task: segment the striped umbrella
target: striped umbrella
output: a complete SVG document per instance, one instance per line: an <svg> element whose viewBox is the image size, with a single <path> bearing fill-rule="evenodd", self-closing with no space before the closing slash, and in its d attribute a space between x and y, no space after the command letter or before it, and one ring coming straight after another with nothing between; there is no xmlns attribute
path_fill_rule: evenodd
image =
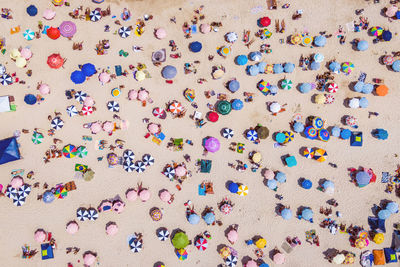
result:
<svg viewBox="0 0 400 267"><path fill-rule="evenodd" d="M291 142L294 138L294 134L292 132L288 131L284 131L285 139L284 143L286 143Z"/></svg>
<svg viewBox="0 0 400 267"><path fill-rule="evenodd" d="M347 74L350 74L355 67L353 63L351 62L344 62L342 65L342 71Z"/></svg>
<svg viewBox="0 0 400 267"><path fill-rule="evenodd" d="M81 103L82 102L86 99L87 95L86 93L81 91L77 91L75 95L75 100L76 100Z"/></svg>
<svg viewBox="0 0 400 267"><path fill-rule="evenodd" d="M303 152L303 156L307 158L308 159L310 159L314 157L314 151L315 153L314 149L309 147L310 148L305 148Z"/></svg>
<svg viewBox="0 0 400 267"><path fill-rule="evenodd" d="M254 130L251 130L247 131L246 135L247 139L251 141L255 141L258 137L258 135L256 131Z"/></svg>
<svg viewBox="0 0 400 267"><path fill-rule="evenodd" d="M181 103L177 102L173 102L170 106L169 104L169 111L174 114L177 114L183 111L183 107L182 107Z"/></svg>
<svg viewBox="0 0 400 267"><path fill-rule="evenodd" d="M35 131L32 136L32 141L34 144L38 144L42 143L42 142L44 138L43 134L39 133Z"/></svg>
<svg viewBox="0 0 400 267"><path fill-rule="evenodd" d="M51 122L51 127L56 130L61 129L64 125L64 123L62 119L58 117L55 117Z"/></svg>
<svg viewBox="0 0 400 267"><path fill-rule="evenodd" d="M323 122L322 118L318 117L314 117L312 122L312 126L317 129L319 129L323 128L324 124L324 120Z"/></svg>
<svg viewBox="0 0 400 267"><path fill-rule="evenodd" d="M201 251L205 251L206 250L208 246L208 242L205 238L201 237L197 239L195 243L195 247L199 250Z"/></svg>
<svg viewBox="0 0 400 267"><path fill-rule="evenodd" d="M159 107L155 107L157 108L154 108L152 112L155 117L163 119L166 117L166 113L164 109Z"/></svg>
<svg viewBox="0 0 400 267"><path fill-rule="evenodd" d="M378 26L374 26L376 27L371 27L370 30L371 34L377 37L382 35L383 32L383 28Z"/></svg>
<svg viewBox="0 0 400 267"><path fill-rule="evenodd" d="M87 156L88 152L87 148L84 146L79 146L77 149L76 155L81 158L83 158Z"/></svg>
<svg viewBox="0 0 400 267"><path fill-rule="evenodd" d="M248 187L245 185L240 185L238 189L237 194L241 196L246 196L248 193Z"/></svg>
<svg viewBox="0 0 400 267"><path fill-rule="evenodd" d="M327 152L323 149L319 148L320 149L316 149L314 155L314 159L318 161L319 162L324 162L326 160L327 156Z"/></svg>
<svg viewBox="0 0 400 267"><path fill-rule="evenodd" d="M125 160L123 163L123 167L126 172L133 172L135 169L134 162L132 161Z"/></svg>
<svg viewBox="0 0 400 267"><path fill-rule="evenodd" d="M91 106L84 106L83 105L82 110L83 115L89 115L93 113L93 107Z"/></svg>
<svg viewBox="0 0 400 267"><path fill-rule="evenodd" d="M66 109L67 113L70 117L76 116L78 113L77 109L74 105L70 105L72 106L68 106Z"/></svg>
<svg viewBox="0 0 400 267"><path fill-rule="evenodd" d="M0 76L0 85L1 83L4 87L5 86L9 85L13 83L13 79L11 75L10 77L10 75L6 73Z"/></svg>
<svg viewBox="0 0 400 267"><path fill-rule="evenodd" d="M101 14L99 10L95 9L96 10L92 10L89 15L91 21L95 22L101 19L102 18Z"/></svg>
<svg viewBox="0 0 400 267"><path fill-rule="evenodd" d="M322 141L326 142L329 141L330 137L330 135L328 131L329 130L324 129L320 129L318 132L318 138Z"/></svg>
<svg viewBox="0 0 400 267"><path fill-rule="evenodd" d="M70 144L71 145L66 145L63 149L62 151L64 156L67 158L74 158L76 156L77 152L77 150L75 146Z"/></svg>
<svg viewBox="0 0 400 267"><path fill-rule="evenodd" d="M25 39L29 41L34 39L35 38L35 34L31 29L27 29L27 30L23 32L23 36Z"/></svg>
<svg viewBox="0 0 400 267"><path fill-rule="evenodd" d="M336 93L338 89L339 89L337 84L333 82L331 84L330 82L327 89L329 93Z"/></svg>
<svg viewBox="0 0 400 267"><path fill-rule="evenodd" d="M124 161L134 162L132 161L135 159L135 155L133 151L129 149L128 149L124 151L123 154Z"/></svg>
<svg viewBox="0 0 400 267"><path fill-rule="evenodd" d="M283 81L282 79L281 85L282 89L286 90L290 90L293 86L293 82L289 79L284 79Z"/></svg>
<svg viewBox="0 0 400 267"><path fill-rule="evenodd" d="M119 33L120 37L125 38L129 37L131 33L131 29L130 27L126 27L125 26L121 27L118 31L118 35Z"/></svg>

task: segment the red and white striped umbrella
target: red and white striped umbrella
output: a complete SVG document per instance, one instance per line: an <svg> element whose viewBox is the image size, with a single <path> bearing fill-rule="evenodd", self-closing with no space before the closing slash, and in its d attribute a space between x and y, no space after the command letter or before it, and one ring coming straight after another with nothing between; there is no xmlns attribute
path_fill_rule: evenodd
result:
<svg viewBox="0 0 400 267"><path fill-rule="evenodd" d="M82 111L83 115L89 115L93 113L93 107L91 106L83 106Z"/></svg>
<svg viewBox="0 0 400 267"><path fill-rule="evenodd" d="M228 204L225 204L220 207L220 211L226 215L228 215L232 210L232 206Z"/></svg>
<svg viewBox="0 0 400 267"><path fill-rule="evenodd" d="M346 119L346 124L350 126L355 126L357 123L357 119L353 116L347 116Z"/></svg>
<svg viewBox="0 0 400 267"><path fill-rule="evenodd" d="M154 108L152 113L153 113L154 116L158 118L162 118L165 117L166 114L164 109L162 108L157 107L155 108Z"/></svg>
<svg viewBox="0 0 400 267"><path fill-rule="evenodd" d="M195 243L196 248L201 251L205 251L206 250L208 246L208 242L205 238L201 237L197 239Z"/></svg>
<svg viewBox="0 0 400 267"><path fill-rule="evenodd" d="M332 82L332 84L331 82L328 86L328 92L331 93L336 93L338 89L339 89L337 84Z"/></svg>
<svg viewBox="0 0 400 267"><path fill-rule="evenodd" d="M332 104L334 102L335 98L333 94L327 94L326 97L325 104Z"/></svg>
<svg viewBox="0 0 400 267"><path fill-rule="evenodd" d="M172 103L169 107L169 111L173 113L173 114L177 114L183 111L183 107L182 107L181 103L177 102Z"/></svg>

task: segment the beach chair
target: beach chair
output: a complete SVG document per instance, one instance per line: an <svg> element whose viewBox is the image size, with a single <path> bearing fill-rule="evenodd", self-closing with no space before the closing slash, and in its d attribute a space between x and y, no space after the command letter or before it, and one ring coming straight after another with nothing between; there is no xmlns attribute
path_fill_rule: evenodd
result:
<svg viewBox="0 0 400 267"><path fill-rule="evenodd" d="M374 265L385 265L385 259L384 250L374 250L372 251L374 258Z"/></svg>

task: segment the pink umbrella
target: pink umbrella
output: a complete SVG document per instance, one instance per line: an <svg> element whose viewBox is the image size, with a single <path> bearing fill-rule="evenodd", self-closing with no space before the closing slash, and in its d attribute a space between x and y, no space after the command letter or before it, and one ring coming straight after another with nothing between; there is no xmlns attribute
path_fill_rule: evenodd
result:
<svg viewBox="0 0 400 267"><path fill-rule="evenodd" d="M284 254L283 254L279 252L277 253L273 256L273 259L274 263L279 264L283 264L285 262L285 258Z"/></svg>
<svg viewBox="0 0 400 267"><path fill-rule="evenodd" d="M114 129L114 124L112 122L108 121L106 121L105 123L104 121L102 128L103 126L103 130L109 133L113 131Z"/></svg>
<svg viewBox="0 0 400 267"><path fill-rule="evenodd" d="M98 133L102 130L102 125L101 127L100 123L96 122L94 123L92 123L90 127L90 129L93 134L97 134Z"/></svg>
<svg viewBox="0 0 400 267"><path fill-rule="evenodd" d="M98 77L100 82L102 83L103 86L104 84L109 82L111 79L110 73L109 75L108 73L103 71L103 72L100 73Z"/></svg>
<svg viewBox="0 0 400 267"><path fill-rule="evenodd" d="M220 144L219 140L213 137L209 137L205 142L205 149L208 151L213 153L218 151L220 148Z"/></svg>
<svg viewBox="0 0 400 267"><path fill-rule="evenodd" d="M43 13L43 18L47 19L45 20L50 20L54 18L56 14L56 12L51 9L45 9Z"/></svg>
<svg viewBox="0 0 400 267"><path fill-rule="evenodd" d="M127 200L131 201L135 201L137 199L138 195L137 191L135 189L131 189L126 192L126 196Z"/></svg>
<svg viewBox="0 0 400 267"><path fill-rule="evenodd" d="M138 94L138 99L141 101L145 101L147 100L149 95L148 91L144 90L140 90Z"/></svg>
<svg viewBox="0 0 400 267"><path fill-rule="evenodd" d="M83 105L86 106L90 107L94 105L94 101L92 97L88 96L87 96L84 101Z"/></svg>
<svg viewBox="0 0 400 267"><path fill-rule="evenodd" d="M89 266L93 265L95 263L96 259L96 257L97 255L91 252L87 252L83 255L83 259L84 265Z"/></svg>
<svg viewBox="0 0 400 267"><path fill-rule="evenodd" d="M161 200L165 202L169 202L171 199L171 194L166 190L165 190L161 192L159 196Z"/></svg>
<svg viewBox="0 0 400 267"><path fill-rule="evenodd" d="M19 176L15 176L14 179L13 177L10 184L12 188L19 189L24 183L23 178Z"/></svg>
<svg viewBox="0 0 400 267"><path fill-rule="evenodd" d="M139 194L139 196L143 203L144 202L145 202L149 200L151 196L151 195L150 191L146 189L142 189Z"/></svg>
<svg viewBox="0 0 400 267"><path fill-rule="evenodd" d="M118 225L117 227L116 223L108 223L106 226L106 234L111 236L115 236L113 235L117 234L118 230Z"/></svg>
<svg viewBox="0 0 400 267"><path fill-rule="evenodd" d="M263 175L265 179L270 180L274 179L275 175L273 171L268 169L266 171L265 169L264 175Z"/></svg>
<svg viewBox="0 0 400 267"><path fill-rule="evenodd" d="M133 100L137 99L138 95L138 92L135 90L133 89L129 91L128 94L128 98L129 100Z"/></svg>
<svg viewBox="0 0 400 267"><path fill-rule="evenodd" d="M233 229L229 231L227 235L227 238L229 242L233 244L237 241L238 237L238 234L236 230Z"/></svg>
<svg viewBox="0 0 400 267"><path fill-rule="evenodd" d="M175 174L176 176L181 177L185 176L187 172L186 168L182 166L179 166L175 168Z"/></svg>
<svg viewBox="0 0 400 267"><path fill-rule="evenodd" d="M43 229L40 229L36 230L34 234L34 238L36 242L41 243L45 241L47 237L47 233Z"/></svg>
<svg viewBox="0 0 400 267"><path fill-rule="evenodd" d="M50 93L50 88L48 84L40 84L39 88L38 89L40 93L40 94L45 95L46 95Z"/></svg>
<svg viewBox="0 0 400 267"><path fill-rule="evenodd" d="M72 221L68 223L66 227L66 229L67 233L72 234L73 234L77 233L79 229L79 225L74 221Z"/></svg>
<svg viewBox="0 0 400 267"><path fill-rule="evenodd" d="M166 30L163 28L158 28L157 30L156 28L155 35L157 39L164 39L167 35Z"/></svg>
<svg viewBox="0 0 400 267"><path fill-rule="evenodd" d="M64 37L69 38L73 37L77 30L76 27L75 23L71 21L63 21L59 26L60 34Z"/></svg>
<svg viewBox="0 0 400 267"><path fill-rule="evenodd" d="M246 263L246 267L257 267L258 266L256 262L253 260L251 260Z"/></svg>
<svg viewBox="0 0 400 267"><path fill-rule="evenodd" d="M207 33L209 33L211 30L211 28L209 24L201 24L200 27L200 32L204 34Z"/></svg>
<svg viewBox="0 0 400 267"><path fill-rule="evenodd" d="M160 127L158 125L154 123L150 123L147 128L148 128L148 131L153 134L155 134L160 132Z"/></svg>
<svg viewBox="0 0 400 267"><path fill-rule="evenodd" d="M120 127L123 131L124 130L128 129L129 125L130 124L128 120L121 120L120 123Z"/></svg>
<svg viewBox="0 0 400 267"><path fill-rule="evenodd" d="M28 48L24 48L20 51L21 57L22 57L26 59L27 60L28 60L32 57L32 53L30 49Z"/></svg>
<svg viewBox="0 0 400 267"><path fill-rule="evenodd" d="M113 210L118 213L121 213L124 209L125 204L122 201L118 200L119 201L115 201L112 207Z"/></svg>

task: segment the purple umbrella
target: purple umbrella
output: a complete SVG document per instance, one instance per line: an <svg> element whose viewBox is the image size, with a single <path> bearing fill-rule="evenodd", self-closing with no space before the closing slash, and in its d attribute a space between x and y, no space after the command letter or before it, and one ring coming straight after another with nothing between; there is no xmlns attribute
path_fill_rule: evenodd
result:
<svg viewBox="0 0 400 267"><path fill-rule="evenodd" d="M59 28L60 34L64 37L69 38L73 37L73 36L76 32L76 26L74 22L70 21L64 21L60 24Z"/></svg>
<svg viewBox="0 0 400 267"><path fill-rule="evenodd" d="M208 151L213 153L218 151L220 147L220 143L219 140L213 137L209 137L205 142L205 149Z"/></svg>

